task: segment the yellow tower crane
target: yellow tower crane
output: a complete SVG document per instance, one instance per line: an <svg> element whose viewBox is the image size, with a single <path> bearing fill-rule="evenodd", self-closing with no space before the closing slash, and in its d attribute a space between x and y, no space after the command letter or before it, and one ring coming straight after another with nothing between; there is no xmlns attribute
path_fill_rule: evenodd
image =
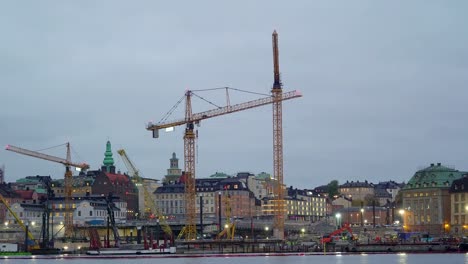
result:
<svg viewBox="0 0 468 264"><path fill-rule="evenodd" d="M157 219L162 229L167 236L172 239L173 233L170 227L166 221L165 216L161 212L155 202L154 199L144 184L143 178L140 176L139 171L134 164L129 158L126 153L124 149L120 149L116 151L122 158L125 165L129 171L130 176L132 176L132 180L138 187L139 191L143 191L144 197L144 218L148 220Z"/></svg>
<svg viewBox="0 0 468 264"><path fill-rule="evenodd" d="M225 87L219 89L226 89L226 106L198 113L192 113L192 96L195 90L189 90L185 92L185 118L170 122L166 122L167 115L159 122L155 124L151 122L147 124L146 129L153 132L153 138L159 138L159 129L166 129L181 125L186 125L184 136L184 151L185 193L185 203L186 225L183 230L186 240L192 240L196 238L196 207L195 170L195 143L196 135L194 131L194 126L199 125L202 120L245 110L269 104L273 104L273 131L274 165L274 176L278 186L275 190L274 206L276 234L279 239L284 239L284 221L285 207L284 203L283 168L282 121L282 101L297 98L303 95L297 91L292 91L283 93L279 77L278 40L276 30L273 34L273 44L274 66L275 81L272 91L272 95L267 97L238 104L230 105L229 98L228 89L234 89ZM171 114L175 106L169 112Z"/></svg>
<svg viewBox="0 0 468 264"><path fill-rule="evenodd" d="M89 168L89 165L85 163L76 163L71 161L70 147L70 143L65 143L67 150L67 154L66 159L61 158L42 153L21 148L10 145L6 145L6 150L15 152L21 154L30 156L41 159L59 163L65 165L66 169L64 178L65 196L65 208L64 217L65 237L68 238L72 237L73 233L73 215L71 203L72 189L72 178L73 176L70 167L74 167L79 168L85 170Z"/></svg>

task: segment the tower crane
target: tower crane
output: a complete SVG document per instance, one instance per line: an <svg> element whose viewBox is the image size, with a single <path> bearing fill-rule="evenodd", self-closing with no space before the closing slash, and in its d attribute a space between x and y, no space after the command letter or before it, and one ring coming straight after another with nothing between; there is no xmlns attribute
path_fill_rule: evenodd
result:
<svg viewBox="0 0 468 264"><path fill-rule="evenodd" d="M67 154L66 159L61 158L38 152L25 149L10 145L6 145L6 150L15 152L21 154L58 163L65 165L66 169L64 177L65 197L65 210L64 217L65 237L70 238L73 234L73 215L71 203L72 189L72 178L73 176L70 167L75 167L84 170L88 169L89 165L85 163L76 163L71 161L70 147L70 143L65 143L67 150Z"/></svg>
<svg viewBox="0 0 468 264"><path fill-rule="evenodd" d="M170 227L167 223L164 216L159 209L147 188L145 186L142 178L139 174L139 171L134 164L129 158L126 153L124 149L120 149L116 151L122 158L123 162L129 171L130 176L132 176L135 183L141 186L141 189L143 189L144 197L144 214L147 219L157 218L162 229L168 237L172 239L173 235L172 231Z"/></svg>
<svg viewBox="0 0 468 264"><path fill-rule="evenodd" d="M283 143L282 120L282 84L280 79L279 64L278 34L275 29L272 35L273 56L274 76L274 80L273 87L271 91L273 98L273 142L274 170L273 168L274 175L273 177L275 181L273 205L274 217L273 235L277 238L284 240L285 209L284 191L283 180Z"/></svg>
<svg viewBox="0 0 468 264"><path fill-rule="evenodd" d="M16 221L25 232L27 232L27 235L29 239L33 244L33 246L29 248L31 249L34 249L39 248L37 242L34 237L30 231L25 225L23 222L11 208L9 205L9 204L5 198L0 194L0 202L3 203L10 213L15 219ZM27 247L27 245L24 246Z"/></svg>
<svg viewBox="0 0 468 264"><path fill-rule="evenodd" d="M273 138L274 152L274 176L278 186L275 192L274 205L276 234L280 239L284 239L284 194L282 169L283 171L282 140L282 101L300 97L303 95L298 91L292 91L283 93L282 90L279 73L278 44L277 45L278 38L275 30L273 35L274 79L274 83L271 96L238 104L230 105L228 92L227 95L226 106L198 113L192 113L192 105L191 98L194 92L189 90L185 92L185 118L169 122L164 119L160 122L155 124L151 122L147 124L146 129L153 132L153 138L158 138L160 129L170 128L181 125L186 125L184 136L184 154L185 186L185 203L186 225L184 229L186 240L191 240L196 238L196 208L195 204L196 200L195 179L195 140L194 125L199 124L202 120L245 110L269 104L273 104Z"/></svg>

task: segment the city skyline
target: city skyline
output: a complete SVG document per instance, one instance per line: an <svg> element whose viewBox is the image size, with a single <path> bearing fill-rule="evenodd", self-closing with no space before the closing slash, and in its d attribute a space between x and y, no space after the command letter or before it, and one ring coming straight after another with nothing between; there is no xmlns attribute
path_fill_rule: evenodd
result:
<svg viewBox="0 0 468 264"><path fill-rule="evenodd" d="M123 147L145 177L163 176L171 153L183 154L183 127L177 127L174 133L162 133L157 140L145 129L147 122L160 120L183 95L186 89L201 89L227 86L269 95L273 82L271 35L274 29L278 31L280 69L284 91L300 90L304 97L283 103L284 161L284 184L319 186L334 180L407 181L420 168L439 162L468 172L467 145L468 126L463 122L468 110L464 105L467 97L468 34L465 2L445 3L434 1L396 1L381 3L370 1L337 2L321 1L297 1L293 3L261 0L226 3L215 1L187 2L182 9L177 3L142 2L138 4L121 1L87 4L82 2L62 3L43 1L25 6L15 2L0 3L0 26L4 41L0 45L0 93L2 100L0 107L0 145L13 145L36 151L70 141L74 151L71 156L74 161L87 162L94 168L100 168L107 139L112 142L114 152ZM216 171L235 172L240 168L244 171L273 173L272 106L259 108L203 121L198 133L196 177L210 175ZM5 164L5 181L13 181L29 175L64 175L63 166L1 150L0 165ZM200 93L203 97L217 105L224 105L223 93ZM231 94L231 104L247 101L260 97L246 94ZM215 107L199 101L193 102L194 111L198 112ZM176 110L169 120L183 117L183 107ZM47 153L65 158L63 149ZM116 166L124 170L123 162L116 158Z"/></svg>

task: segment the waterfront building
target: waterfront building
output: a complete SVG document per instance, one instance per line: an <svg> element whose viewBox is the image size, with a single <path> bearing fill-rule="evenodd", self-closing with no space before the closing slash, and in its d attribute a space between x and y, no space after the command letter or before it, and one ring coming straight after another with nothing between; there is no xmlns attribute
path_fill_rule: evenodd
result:
<svg viewBox="0 0 468 264"><path fill-rule="evenodd" d="M287 219L291 220L300 221L306 221L315 222L321 219L326 216L326 197L320 195L316 193L312 190L302 189L295 188L294 190L292 186L287 189L286 203L287 207Z"/></svg>
<svg viewBox="0 0 468 264"><path fill-rule="evenodd" d="M451 232L457 235L461 235L466 236L468 233L468 175L466 174L461 178L453 181L449 191L450 195L450 206L451 210L450 213L451 219L450 226Z"/></svg>
<svg viewBox="0 0 468 264"><path fill-rule="evenodd" d="M432 164L428 167L417 171L402 190L403 208L402 212L405 230L426 232L439 234L448 233L450 232L451 215L449 190L453 181L461 178L468 173L444 166L439 163Z"/></svg>
<svg viewBox="0 0 468 264"><path fill-rule="evenodd" d="M405 183L398 183L394 181L383 181L385 182L380 182L377 184L375 184L375 189L382 189L384 190L391 195L390 202L394 202L399 192L405 185ZM386 201L381 201L381 205L386 203Z"/></svg>
<svg viewBox="0 0 468 264"><path fill-rule="evenodd" d="M175 183L163 183L163 185L157 188L154 193L156 205L160 211L166 218L171 219L181 219L185 217L185 186L179 182Z"/></svg>
<svg viewBox="0 0 468 264"><path fill-rule="evenodd" d="M236 177L240 180L244 182L249 190L252 192L256 199L260 200L264 198L269 196L272 189L269 185L269 181L271 181L271 175L267 173L263 172L262 172L257 175L254 174L249 172L239 172Z"/></svg>
<svg viewBox="0 0 468 264"><path fill-rule="evenodd" d="M392 201L392 194L389 193L386 189L378 188L376 186L374 193L374 198L375 204L379 206L387 204L387 203Z"/></svg>
<svg viewBox="0 0 468 264"><path fill-rule="evenodd" d="M9 205L16 203L21 203L22 199L20 195L12 188L10 184L3 183L1 184L0 185L0 193L4 198ZM0 203L0 219L1 223L0 224L5 222L6 215L8 211L7 207L2 203Z"/></svg>
<svg viewBox="0 0 468 264"><path fill-rule="evenodd" d="M111 193L114 195L119 197L127 203L127 219L135 219L136 215L139 211L138 204L138 189L128 175L115 171L114 161L112 157L111 143L107 141L104 161L100 171L91 172L94 176L94 181L91 188L91 194L101 196L106 196Z"/></svg>
<svg viewBox="0 0 468 264"><path fill-rule="evenodd" d="M82 173L78 175L72 177L72 196L84 196L92 194L92 188L95 179L95 175L93 171L86 174ZM65 192L64 179L51 180L51 187L56 197L65 197Z"/></svg>
<svg viewBox="0 0 468 264"><path fill-rule="evenodd" d="M73 222L74 226L86 226L99 225L104 226L107 222L107 218L108 214L107 209L106 197L100 196L87 196L83 197L73 197L71 201L71 206L73 210ZM27 203L17 202L10 205L11 210L25 223L29 225L32 232L37 233L33 235L38 238L39 231L42 224L42 220L44 209L44 203ZM63 236L63 229L65 209L64 197L56 197L50 200L50 211L51 209L50 220L52 227L53 225L54 234L59 237ZM114 215L116 223L122 224L126 223L126 202L119 199L119 197L114 197L115 199L111 205ZM13 229L18 227L16 220L12 214L7 212L4 222L4 226ZM3 237L5 240L7 237Z"/></svg>
<svg viewBox="0 0 468 264"><path fill-rule="evenodd" d="M237 177L232 178L227 178L220 181L221 190L217 192L221 197L222 204L221 206L222 210L221 215L223 218L227 216L229 210L230 217L234 219L241 218L245 218L252 217L260 215L255 206L255 198L252 192L247 188L246 184Z"/></svg>
<svg viewBox="0 0 468 264"><path fill-rule="evenodd" d="M323 185L316 187L312 190L316 193L321 195L322 196L328 197L329 196L328 193L328 185Z"/></svg>
<svg viewBox="0 0 468 264"><path fill-rule="evenodd" d="M218 223L220 215L224 223L225 219L228 214L231 220L253 217L257 217L261 214L259 208L256 204L256 200L253 194L242 180L235 177L210 177L195 180L195 185L197 195L196 206L197 215L200 211L201 200L202 204L203 214L202 216L205 223ZM164 183L154 192L156 204L163 214L169 219L183 221L185 218L185 191L184 178L182 175L181 181L171 184ZM221 172L216 174L220 176Z"/></svg>
<svg viewBox="0 0 468 264"><path fill-rule="evenodd" d="M369 182L366 179L364 182L356 181L357 182L351 181L352 182L347 181L343 185L339 185L338 189L339 193L346 196L347 197L352 197L353 201L363 201L368 197L374 197L375 193L374 184Z"/></svg>
<svg viewBox="0 0 468 264"><path fill-rule="evenodd" d="M74 225L78 226L101 225L106 225L108 213L107 208L107 202L103 199L81 199L77 201L76 207L73 214L73 221ZM111 207L112 208L116 224L122 224L126 223L127 214L126 202L117 200L112 202Z"/></svg>

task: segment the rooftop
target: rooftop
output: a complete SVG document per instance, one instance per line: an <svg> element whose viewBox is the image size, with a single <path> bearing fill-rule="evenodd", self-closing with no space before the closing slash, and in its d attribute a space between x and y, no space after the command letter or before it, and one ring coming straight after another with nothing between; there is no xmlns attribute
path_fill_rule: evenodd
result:
<svg viewBox="0 0 468 264"><path fill-rule="evenodd" d="M403 189L406 190L412 189L429 188L449 188L452 184L453 181L462 178L464 174L467 174L467 172L458 171L458 170L441 165L441 162L436 164L432 164L428 167L420 170L416 172Z"/></svg>

